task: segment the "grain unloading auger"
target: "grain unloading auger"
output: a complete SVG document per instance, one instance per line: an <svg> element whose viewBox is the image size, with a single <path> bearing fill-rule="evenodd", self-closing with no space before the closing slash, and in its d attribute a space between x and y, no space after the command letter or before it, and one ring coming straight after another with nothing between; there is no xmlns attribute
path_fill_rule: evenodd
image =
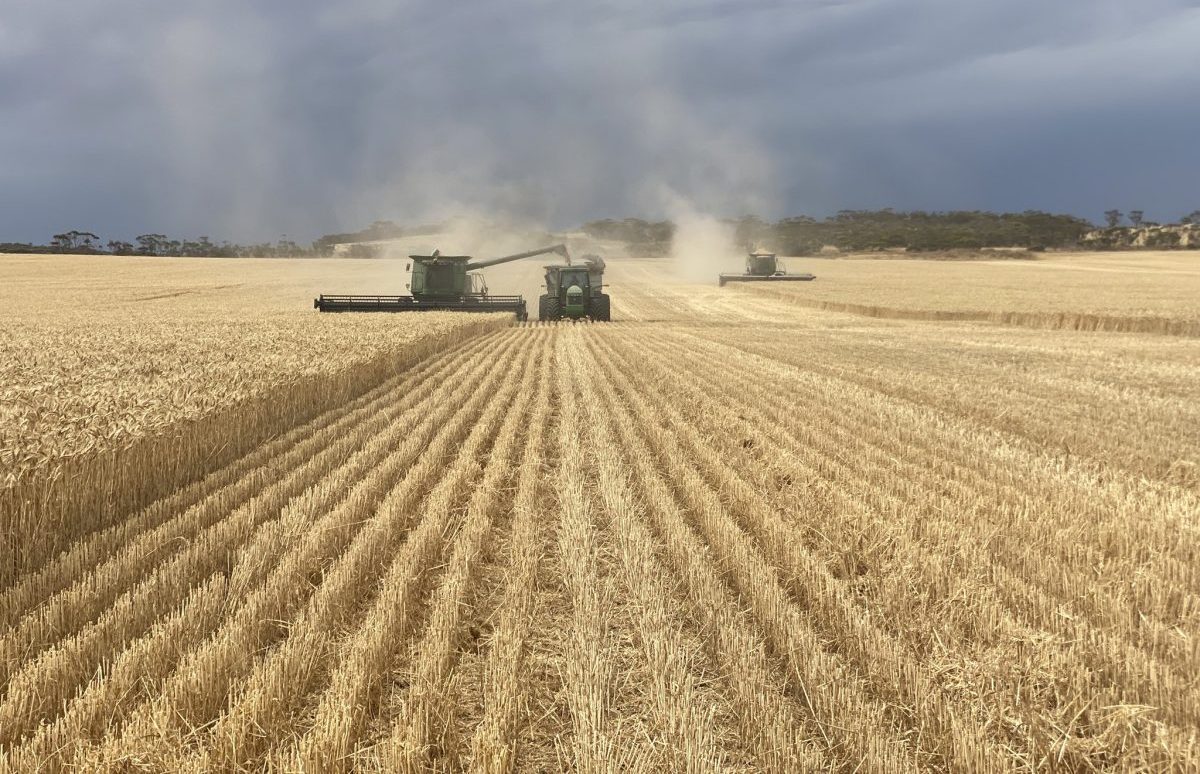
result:
<svg viewBox="0 0 1200 774"><path fill-rule="evenodd" d="M446 256L437 251L430 255L411 255L410 296L339 295L320 295L314 302L314 308L324 312L394 312L417 311L513 312L519 320L527 320L528 314L524 297L515 295L490 295L482 275L475 270L495 265L555 252L569 261L569 254L564 243L548 247L496 258L476 261L470 256Z"/></svg>
<svg viewBox="0 0 1200 774"><path fill-rule="evenodd" d="M728 282L768 282L791 281L810 281L816 279L815 275L807 273L797 274L790 274L778 263L776 253L754 252L748 254L746 262L746 270L744 274L719 274L719 286L723 286Z"/></svg>

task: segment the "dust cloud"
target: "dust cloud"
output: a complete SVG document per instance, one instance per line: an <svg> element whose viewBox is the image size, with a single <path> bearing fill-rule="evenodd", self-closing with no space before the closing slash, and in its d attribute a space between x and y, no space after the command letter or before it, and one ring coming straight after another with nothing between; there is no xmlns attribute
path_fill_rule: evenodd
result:
<svg viewBox="0 0 1200 774"><path fill-rule="evenodd" d="M274 239L285 233L301 243L330 232L353 232L381 219L403 225L445 223L440 234L410 236L383 249L387 259L433 251L489 258L551 244L586 220L633 217L677 223L670 264L686 280L711 282L718 271L739 269L742 257L724 220L751 213L766 217L780 214L776 164L764 144L762 122L697 94L673 52L694 44L692 28L650 27L635 35L620 26L594 26L585 45L565 45L552 28L505 21L505 51L542 62L518 95L512 82L498 80L495 60L468 45L448 68L442 58L399 51L382 29L406 29L415 11L381 9L382 18L369 18L359 74L342 85L344 97L296 100L307 93L277 58L293 44L252 11L239 11L231 31L214 14L167 15L145 79L164 125L174 177L187 183L172 188L176 223L205 212L213 237L248 242ZM330 11L315 34L327 35L365 23L353 10ZM454 37L493 36L492 24L456 18ZM572 251L615 253L582 243L578 234ZM220 44L230 55L208 56Z"/></svg>
<svg viewBox="0 0 1200 774"><path fill-rule="evenodd" d="M675 215L676 228L670 251L671 264L674 271L680 278L690 282L712 283L721 272L738 271L740 251L735 243L733 225L713 217L691 212Z"/></svg>

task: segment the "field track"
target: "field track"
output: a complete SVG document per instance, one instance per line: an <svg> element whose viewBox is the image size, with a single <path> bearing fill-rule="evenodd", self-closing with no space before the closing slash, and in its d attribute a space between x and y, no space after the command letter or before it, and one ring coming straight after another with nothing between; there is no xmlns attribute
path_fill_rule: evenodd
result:
<svg viewBox="0 0 1200 774"><path fill-rule="evenodd" d="M631 292L615 297L612 325L530 323L484 333L428 358L112 526L85 536L0 590L0 769L15 771L427 771L834 771L1193 770L1200 765L1200 486L1193 463L1200 439L1174 429L1200 426L1194 386L1195 352L1171 337L1034 332L977 326L865 321L747 295Z"/></svg>

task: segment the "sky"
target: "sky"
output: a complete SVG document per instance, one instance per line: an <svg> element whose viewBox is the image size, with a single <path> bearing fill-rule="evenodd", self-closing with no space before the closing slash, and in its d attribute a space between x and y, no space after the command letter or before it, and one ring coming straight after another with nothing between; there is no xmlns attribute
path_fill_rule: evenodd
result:
<svg viewBox="0 0 1200 774"><path fill-rule="evenodd" d="M281 1L5 0L0 17L0 241L43 241L71 227L125 240L147 232L248 242L288 237L301 241L387 219L409 224L480 215L563 229L592 218L826 214L842 209L1040 209L1100 220L1106 209L1143 209L1149 219L1168 221L1200 208L1200 0L609 0L598 2Z"/></svg>

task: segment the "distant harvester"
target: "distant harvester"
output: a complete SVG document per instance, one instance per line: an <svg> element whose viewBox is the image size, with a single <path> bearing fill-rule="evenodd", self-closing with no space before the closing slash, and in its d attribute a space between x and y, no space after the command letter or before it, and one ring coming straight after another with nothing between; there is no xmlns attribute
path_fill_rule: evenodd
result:
<svg viewBox="0 0 1200 774"><path fill-rule="evenodd" d="M756 251L748 254L746 261L746 271L742 274L719 274L719 286L723 286L728 282L764 282L787 281L810 281L816 279L812 273L788 274L785 268L778 263L776 254Z"/></svg>

